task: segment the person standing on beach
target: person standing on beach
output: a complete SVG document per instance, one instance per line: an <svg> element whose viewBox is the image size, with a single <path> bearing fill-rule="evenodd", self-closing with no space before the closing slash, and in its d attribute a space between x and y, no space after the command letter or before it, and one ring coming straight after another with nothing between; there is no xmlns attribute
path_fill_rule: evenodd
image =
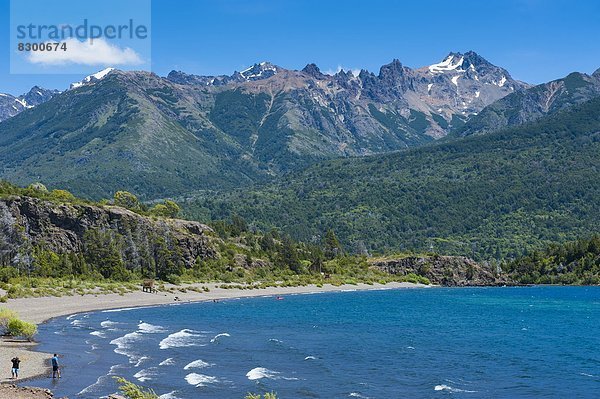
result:
<svg viewBox="0 0 600 399"><path fill-rule="evenodd" d="M12 359L11 358L12 366L12 379L16 379L19 377L18 376L20 365L21 360L17 356Z"/></svg>
<svg viewBox="0 0 600 399"><path fill-rule="evenodd" d="M58 355L55 353L52 358L51 360L53 373L52 376L52 378L60 378L60 369L58 359Z"/></svg>

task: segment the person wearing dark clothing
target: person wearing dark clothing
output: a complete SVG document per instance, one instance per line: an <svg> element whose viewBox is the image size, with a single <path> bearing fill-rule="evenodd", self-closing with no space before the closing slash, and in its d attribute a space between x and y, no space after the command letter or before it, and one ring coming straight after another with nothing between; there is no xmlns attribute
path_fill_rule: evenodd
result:
<svg viewBox="0 0 600 399"><path fill-rule="evenodd" d="M60 369L58 359L58 355L56 354L54 354L51 360L53 373L52 376L52 378L60 378Z"/></svg>
<svg viewBox="0 0 600 399"><path fill-rule="evenodd" d="M20 365L21 360L17 357L13 357L15 358L11 359L12 365L12 378L14 379L18 378L18 376Z"/></svg>

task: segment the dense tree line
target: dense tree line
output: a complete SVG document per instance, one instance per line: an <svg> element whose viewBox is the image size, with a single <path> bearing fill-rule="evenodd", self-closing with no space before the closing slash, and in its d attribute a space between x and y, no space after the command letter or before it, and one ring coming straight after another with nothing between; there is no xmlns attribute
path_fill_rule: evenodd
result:
<svg viewBox="0 0 600 399"><path fill-rule="evenodd" d="M553 244L542 250L538 250L503 265L503 270L522 283L557 284L600 284L600 234L587 239L580 239L560 244Z"/></svg>
<svg viewBox="0 0 600 399"><path fill-rule="evenodd" d="M277 183L229 192L209 193L183 204L185 216L200 220L224 219L234 212L244 217L252 227L267 231L276 226L300 241L315 242L329 229L333 229L348 252L376 254L410 250L474 256L478 259L510 259L553 242L559 242L595 233L600 223L600 155L600 99L594 99L571 109L528 125L390 154L323 162L300 172L288 176Z"/></svg>

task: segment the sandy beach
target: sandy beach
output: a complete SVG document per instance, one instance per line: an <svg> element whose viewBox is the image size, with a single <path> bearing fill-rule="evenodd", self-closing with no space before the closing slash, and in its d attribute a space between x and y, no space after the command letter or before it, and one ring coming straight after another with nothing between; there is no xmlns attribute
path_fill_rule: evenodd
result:
<svg viewBox="0 0 600 399"><path fill-rule="evenodd" d="M169 304L232 299L237 298L265 296L279 296L318 292L331 292L412 288L424 288L430 286L408 283L390 283L385 285L377 284L370 285L364 284L335 286L331 285L324 285L320 287L313 285L294 287L271 287L263 289L226 289L214 284L202 284L209 287L210 292L198 292L189 290L185 292L167 292L145 293L141 291L122 295L116 294L12 299L1 306L16 311L21 319L39 324L56 317L92 311L122 308L165 305ZM0 360L5 367L5 373L0 372L0 380L3 384L16 382L10 379L10 359L16 355L22 360L19 381L50 375L49 364L51 354L34 351L36 344L25 342L9 340L1 340L0 345ZM11 388L11 396L6 396L16 399L29 396L15 396L15 391ZM3 390L9 389L7 385L1 385L0 390L0 399L2 399Z"/></svg>

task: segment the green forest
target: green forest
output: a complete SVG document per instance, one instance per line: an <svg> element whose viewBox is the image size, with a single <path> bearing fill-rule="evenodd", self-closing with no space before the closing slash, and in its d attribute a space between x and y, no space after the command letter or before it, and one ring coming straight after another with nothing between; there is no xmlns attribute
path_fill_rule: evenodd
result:
<svg viewBox="0 0 600 399"><path fill-rule="evenodd" d="M374 255L402 251L430 251L439 253L471 256L478 260L513 259L554 242L563 242L596 233L600 222L600 100L598 98L531 124L386 155L326 161L273 183L229 192L203 193L182 203L183 213L187 218L206 221L223 219L234 213L243 216L252 228L267 231L275 227L301 241L318 243L324 231L333 229L348 252Z"/></svg>

